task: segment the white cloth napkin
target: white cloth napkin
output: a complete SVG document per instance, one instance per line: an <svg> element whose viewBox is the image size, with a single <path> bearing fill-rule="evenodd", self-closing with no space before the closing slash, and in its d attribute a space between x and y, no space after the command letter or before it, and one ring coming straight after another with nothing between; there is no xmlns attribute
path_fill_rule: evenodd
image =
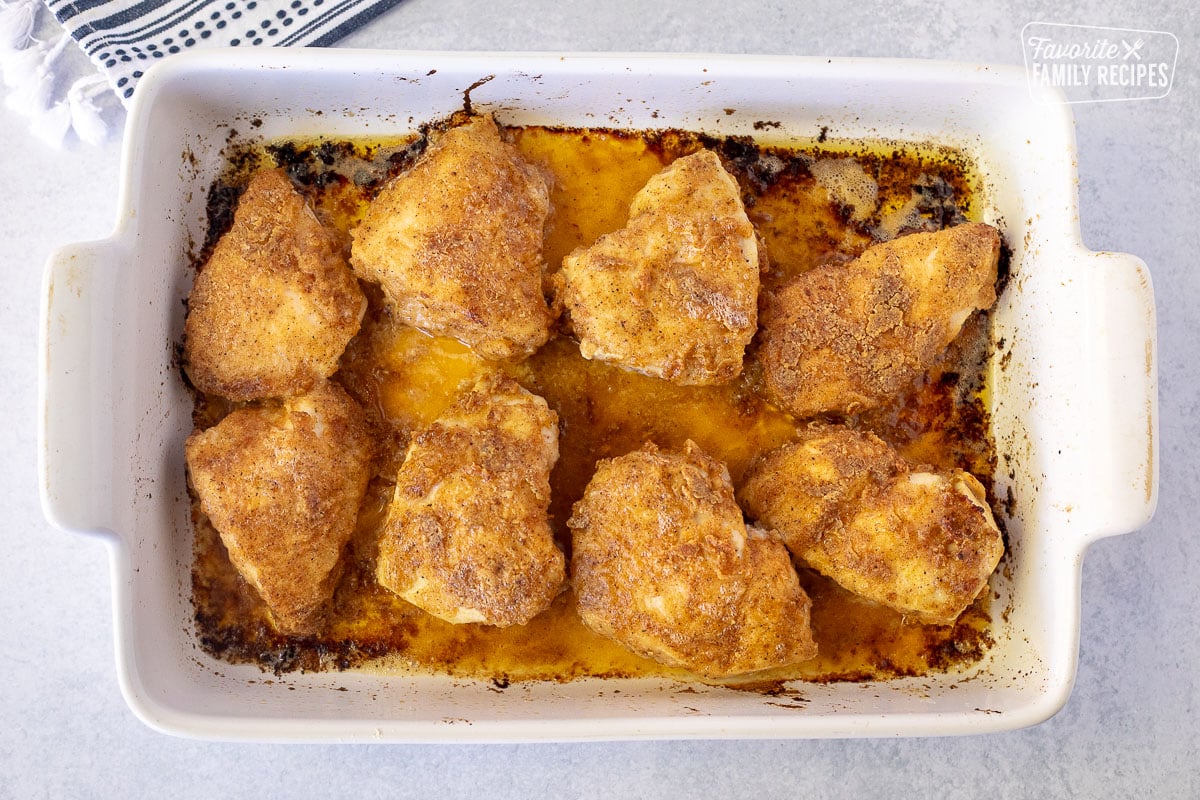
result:
<svg viewBox="0 0 1200 800"><path fill-rule="evenodd" d="M0 0L0 65L7 88L6 106L31 118L32 131L53 144L61 143L72 131L81 141L103 141L108 128L104 106L109 88L126 107L142 74L155 62L186 49L202 47L326 46L372 20L401 0L43 0L18 0ZM99 72L68 80L61 73L65 47L73 39ZM57 25L45 20L44 8L52 13Z"/></svg>

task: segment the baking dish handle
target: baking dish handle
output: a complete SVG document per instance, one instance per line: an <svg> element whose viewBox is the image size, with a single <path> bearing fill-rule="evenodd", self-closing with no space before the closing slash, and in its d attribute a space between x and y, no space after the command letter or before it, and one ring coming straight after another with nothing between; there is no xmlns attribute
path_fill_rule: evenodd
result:
<svg viewBox="0 0 1200 800"><path fill-rule="evenodd" d="M44 513L53 524L65 530L93 533L110 533L114 530L112 465L107 455L113 427L113 323L116 275L122 252L113 240L66 246L52 255L44 273L39 350L39 485Z"/></svg>
<svg viewBox="0 0 1200 800"><path fill-rule="evenodd" d="M1095 538L1132 532L1144 526L1152 517L1157 503L1158 473L1156 315L1151 277L1142 259L1125 253L1097 252L1088 254L1093 298L1090 306L1097 315L1089 348L1091 357L1090 372L1098 382L1090 393L1098 409L1096 430L1086 431L1091 479L1089 494L1098 500L1092 507L1097 514L1088 527Z"/></svg>

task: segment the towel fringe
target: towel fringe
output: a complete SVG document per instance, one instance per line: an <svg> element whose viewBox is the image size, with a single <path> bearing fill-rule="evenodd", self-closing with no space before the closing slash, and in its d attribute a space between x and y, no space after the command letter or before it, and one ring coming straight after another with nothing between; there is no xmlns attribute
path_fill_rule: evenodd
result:
<svg viewBox="0 0 1200 800"><path fill-rule="evenodd" d="M103 117L103 109L95 102L95 98L111 90L106 77L97 73L78 79L71 87L66 98L70 111L71 127L82 142L94 145L102 144L108 137L108 126Z"/></svg>
<svg viewBox="0 0 1200 800"><path fill-rule="evenodd" d="M32 131L53 145L101 142L120 130L125 111L136 97L136 86L155 62L192 48L235 47L243 50L253 47L326 46L375 19L402 0L131 0L0 0L0 73L3 79L0 99L9 108L27 117ZM77 82L78 76L95 72L104 77ZM64 58L68 38L76 44ZM90 59L91 70L82 66Z"/></svg>
<svg viewBox="0 0 1200 800"><path fill-rule="evenodd" d="M36 0L15 0L11 2L0 1L0 51L24 49L31 40L33 28L41 3Z"/></svg>
<svg viewBox="0 0 1200 800"><path fill-rule="evenodd" d="M110 129L103 119L103 110L96 101L98 96L111 90L104 75L97 73L78 79L64 91L54 66L72 38L65 31L50 41L40 41L33 35L42 3L38 0L0 0L0 67L5 87L11 90L5 98L5 107L30 118L30 131L54 147L60 147L72 130L80 141L95 145L105 143Z"/></svg>

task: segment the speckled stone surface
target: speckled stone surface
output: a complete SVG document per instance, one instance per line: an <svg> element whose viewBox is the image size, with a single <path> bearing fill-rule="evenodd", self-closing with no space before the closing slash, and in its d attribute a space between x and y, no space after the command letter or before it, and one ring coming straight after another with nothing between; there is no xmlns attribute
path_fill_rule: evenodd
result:
<svg viewBox="0 0 1200 800"><path fill-rule="evenodd" d="M316 746L240 745L191 741L160 735L137 722L121 698L114 668L110 574L103 544L52 529L41 515L35 471L36 347L42 266L53 247L107 234L113 222L118 180L118 146L53 152L27 134L22 119L0 110L5 192L0 193L0 401L9 421L0 428L4 556L0 560L0 661L5 671L0 707L0 797L267 797L321 795L371 797L939 797L1200 797L1200 542L1190 508L1200 481L1200 283L1195 258L1200 96L1195 73L1200 17L1183 2L1097 2L988 4L723 2L470 2L466 0L409 0L342 43L351 47L432 49L677 51L921 57L1020 64L1019 29L1033 20L1171 31L1182 43L1172 92L1158 101L1076 106L1082 229L1086 246L1136 253L1148 262L1156 287L1159 327L1161 482L1157 517L1141 532L1097 543L1084 559L1082 631L1077 685L1065 710L1041 726L1002 735L924 740L680 742L483 746Z"/></svg>

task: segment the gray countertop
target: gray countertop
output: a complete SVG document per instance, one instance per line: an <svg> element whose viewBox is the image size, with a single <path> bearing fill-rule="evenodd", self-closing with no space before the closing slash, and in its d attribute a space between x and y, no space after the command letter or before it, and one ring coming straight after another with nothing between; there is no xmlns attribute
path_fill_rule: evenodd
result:
<svg viewBox="0 0 1200 800"><path fill-rule="evenodd" d="M121 698L115 675L107 550L100 541L57 532L41 516L35 472L36 342L42 265L57 245L106 236L113 225L119 166L118 145L52 151L27 133L23 119L0 110L5 186L0 203L0 403L11 419L0 431L4 554L0 561L1 655L9 674L0 695L0 797L191 797L344 794L359 797L655 797L779 796L1200 797L1200 592L1200 543L1186 503L1200 481L1200 313L1200 279L1195 260L1200 98L1194 70L1200 15L1184 2L991 3L987 4L715 2L470 2L466 0L407 0L342 45L394 49L668 51L931 58L1021 64L1020 28L1034 20L1170 31L1181 43L1172 92L1160 100L1076 105L1081 228L1087 247L1136 253L1148 263L1156 289L1159 331L1161 478L1157 515L1144 530L1095 544L1083 561L1083 618L1077 683L1066 709L1041 726L1005 734L947 739L795 741L713 741L467 746L326 746L240 745L183 740L155 733L136 720Z"/></svg>

